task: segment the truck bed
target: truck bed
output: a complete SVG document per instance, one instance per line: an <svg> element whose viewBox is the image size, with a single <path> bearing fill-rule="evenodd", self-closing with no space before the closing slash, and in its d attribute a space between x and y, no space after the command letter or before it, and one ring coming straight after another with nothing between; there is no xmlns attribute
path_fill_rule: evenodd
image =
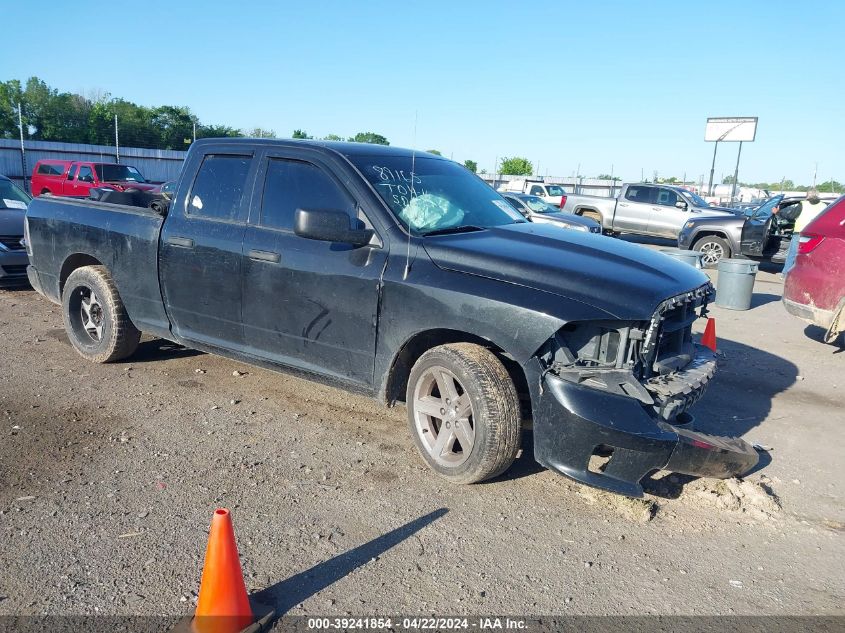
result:
<svg viewBox="0 0 845 633"><path fill-rule="evenodd" d="M121 297L139 329L161 336L169 336L169 322L164 310L158 279L159 236L164 218L151 209L96 201L42 196L34 199L29 205L27 213L32 256L31 279L51 301L61 303L61 289L74 261L84 257L87 264L102 264L111 271Z"/></svg>

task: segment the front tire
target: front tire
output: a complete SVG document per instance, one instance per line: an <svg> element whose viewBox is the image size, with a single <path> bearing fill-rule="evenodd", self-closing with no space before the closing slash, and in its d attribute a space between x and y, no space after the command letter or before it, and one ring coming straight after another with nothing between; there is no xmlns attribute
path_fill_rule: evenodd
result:
<svg viewBox="0 0 845 633"><path fill-rule="evenodd" d="M409 425L416 447L430 468L452 483L469 484L496 477L508 469L513 462L520 446L520 406L515 387L505 367L492 352L475 344L459 343L436 347L423 354L413 367L409 378L406 398Z"/></svg>
<svg viewBox="0 0 845 633"><path fill-rule="evenodd" d="M715 268L722 259L727 259L731 257L731 250L727 241L719 236L711 235L707 235L697 240L693 247L693 250L701 253L701 260L703 268Z"/></svg>
<svg viewBox="0 0 845 633"><path fill-rule="evenodd" d="M62 294L63 317L66 331L73 346L85 359L96 363L108 363L128 357L137 349L141 334L129 318L113 280L104 266L86 266L73 271L65 283Z"/></svg>

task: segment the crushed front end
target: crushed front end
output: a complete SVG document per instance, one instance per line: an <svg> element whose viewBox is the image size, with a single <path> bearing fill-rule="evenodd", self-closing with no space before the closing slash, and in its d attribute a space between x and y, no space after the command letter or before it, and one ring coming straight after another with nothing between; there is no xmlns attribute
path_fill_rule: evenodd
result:
<svg viewBox="0 0 845 633"><path fill-rule="evenodd" d="M533 406L535 459L546 467L584 483L634 497L644 494L639 480L655 470L666 470L697 476L724 478L743 474L755 466L759 457L753 447L741 439L707 435L691 430L687 409L701 397L716 370L716 355L693 340L692 325L696 318L705 316L714 292L710 283L665 300L658 307L650 321L590 321L567 323L537 354L541 369L539 394Z"/></svg>

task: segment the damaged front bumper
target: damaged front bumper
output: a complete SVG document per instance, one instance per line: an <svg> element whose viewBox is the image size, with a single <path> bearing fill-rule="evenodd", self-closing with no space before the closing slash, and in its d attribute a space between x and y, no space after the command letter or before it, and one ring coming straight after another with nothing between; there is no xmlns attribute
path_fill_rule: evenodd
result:
<svg viewBox="0 0 845 633"><path fill-rule="evenodd" d="M674 425L634 398L597 389L565 380L547 371L542 378L542 391L533 409L535 459L545 467L586 484L634 497L643 496L641 480L652 471L665 470L696 476L723 478L741 475L757 465L758 455L754 448L742 439L708 435ZM697 351L694 362L657 387L668 400L675 394L690 400L696 400L713 374L715 359L703 348L696 346ZM590 466L592 456L609 454L609 459L599 470Z"/></svg>

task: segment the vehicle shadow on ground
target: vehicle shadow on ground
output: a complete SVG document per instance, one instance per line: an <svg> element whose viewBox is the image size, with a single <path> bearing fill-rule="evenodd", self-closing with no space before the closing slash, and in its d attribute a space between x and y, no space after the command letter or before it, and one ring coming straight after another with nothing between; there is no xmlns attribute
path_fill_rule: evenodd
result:
<svg viewBox="0 0 845 633"><path fill-rule="evenodd" d="M126 362L137 363L156 362L164 360L180 358L187 358L204 354L203 352L182 346L178 344L162 339L152 339L140 343L136 352Z"/></svg>
<svg viewBox="0 0 845 633"><path fill-rule="evenodd" d="M524 429L522 433L521 442L521 454L507 471L500 476L482 483L481 485L489 483L501 482L519 479L536 474L545 470L534 458L534 445L533 430L529 429Z"/></svg>
<svg viewBox="0 0 845 633"><path fill-rule="evenodd" d="M770 303L780 301L782 296L778 295L769 293L759 293L755 292L752 296L750 309L753 309Z"/></svg>
<svg viewBox="0 0 845 633"><path fill-rule="evenodd" d="M766 420L771 411L773 398L794 384L799 373L797 366L787 359L753 347L727 339L720 339L717 344L719 355L718 372L702 398L691 410L695 418L694 429L716 435L743 436ZM745 438L751 441L755 438Z"/></svg>
<svg viewBox="0 0 845 633"><path fill-rule="evenodd" d="M292 608L346 576L358 568L404 541L449 512L447 508L440 508L403 525L355 548L316 565L302 572L268 587L252 596L259 602L275 608L277 618L283 615Z"/></svg>
<svg viewBox="0 0 845 633"><path fill-rule="evenodd" d="M833 343L825 343L824 338L826 334L826 330L819 326L810 324L806 327L804 331L805 336L810 339L817 342L825 347L820 347L818 351L821 353L825 353L829 350L834 354L842 353L845 349L845 334L841 333Z"/></svg>

